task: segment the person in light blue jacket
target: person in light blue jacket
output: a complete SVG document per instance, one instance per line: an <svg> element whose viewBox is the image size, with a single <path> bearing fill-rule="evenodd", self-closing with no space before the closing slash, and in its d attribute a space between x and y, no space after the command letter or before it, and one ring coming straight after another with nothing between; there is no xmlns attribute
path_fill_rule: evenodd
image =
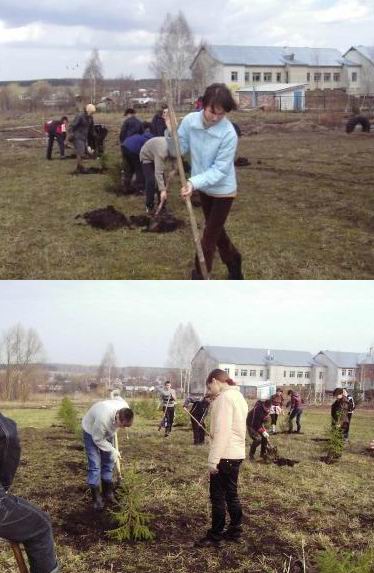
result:
<svg viewBox="0 0 374 573"><path fill-rule="evenodd" d="M193 112L184 117L178 129L179 140L182 154L190 153L192 170L186 186L181 188L181 194L184 198L191 195L195 189L199 192L205 219L205 226L202 239L202 247L206 262L208 273L211 272L214 255L217 247L222 260L228 269L228 278L236 280L244 278L241 267L241 255L231 241L226 232L224 226L237 192L237 183L234 162L238 138L232 123L227 119L226 114L237 108L236 104L229 89L223 84L215 83L207 88L202 99L203 109L198 112ZM166 116L166 122L169 133L166 133L171 154L176 155L171 136L170 118ZM191 279L202 279L200 267L196 256L195 267L191 274Z"/></svg>

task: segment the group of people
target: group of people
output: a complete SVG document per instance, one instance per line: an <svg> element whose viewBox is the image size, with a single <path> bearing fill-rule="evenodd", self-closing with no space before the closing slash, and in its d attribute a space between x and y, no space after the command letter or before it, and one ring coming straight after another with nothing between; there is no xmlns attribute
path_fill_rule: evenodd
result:
<svg viewBox="0 0 374 573"><path fill-rule="evenodd" d="M257 401L251 411L237 384L222 369L214 369L206 379L206 394L202 398L190 397L185 400L184 407L191 417L195 445L203 444L206 431L204 421L209 408L210 416L208 466L210 483L211 525L204 536L194 544L199 547L218 546L223 542L241 543L242 533L242 508L238 494L238 479L240 467L246 456L245 445L247 429L252 439L248 458L253 460L257 447L261 444L261 455L265 457L269 435L267 427L271 423L272 433L276 431L277 418L283 406L283 391L279 388L270 400ZM0 537L19 543L23 543L29 560L31 573L56 573L58 569L50 521L47 515L31 504L9 492L20 458L20 448L16 423L0 414L0 507L4 509L0 514ZM127 402L118 395L96 403L88 410L82 420L83 440L88 463L87 483L91 491L95 510L101 511L107 504L115 503L113 480L114 465L122 458L114 439L118 430L132 426L134 419L134 413ZM334 393L335 400L331 408L332 424L340 429L344 437L348 437L350 418L355 407L353 399L345 389L337 388ZM166 437L170 435L173 424L176 401L176 393L168 380L160 393L163 417L158 429L164 428ZM302 411L302 402L298 393L290 389L289 394L289 432L292 432L292 419L297 418L297 432L300 432L300 418ZM229 521L226 527L227 512Z"/></svg>
<svg viewBox="0 0 374 573"><path fill-rule="evenodd" d="M189 158L191 173L180 192L182 198L191 197L193 193L199 197L205 220L201 243L208 275L212 272L214 254L217 249L228 271L227 278L231 280L243 280L242 259L240 252L230 239L225 229L225 225L237 193L237 182L234 162L237 149L239 129L227 117L228 113L238 108L230 90L223 84L215 83L208 87L193 111L183 118L178 128L179 145L182 155ZM135 190L145 195L146 211L152 215L164 209L167 201L169 184L174 175L176 152L168 109L165 105L149 123L138 120L134 109L127 108L120 134L120 143L123 159L126 165L123 171L123 181L125 188L130 189L132 180L135 175ZM77 159L77 173L86 172L82 160L88 148L88 137L93 125L93 115L97 108L92 104L88 104L83 112L79 113L70 125L67 117L48 123L46 129L48 136L47 158L50 159L55 138L59 145L61 158L64 158L64 144L67 131L74 146ZM201 280L203 275L197 256L190 279Z"/></svg>

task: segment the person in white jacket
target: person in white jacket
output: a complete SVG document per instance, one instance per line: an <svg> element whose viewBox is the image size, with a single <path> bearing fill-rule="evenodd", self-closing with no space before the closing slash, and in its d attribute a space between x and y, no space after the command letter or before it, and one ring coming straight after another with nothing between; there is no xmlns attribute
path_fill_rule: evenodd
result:
<svg viewBox="0 0 374 573"><path fill-rule="evenodd" d="M222 540L239 542L241 537L242 509L237 490L237 485L240 466L245 457L246 419L248 412L248 406L239 388L226 372L216 368L209 374L206 383L208 393L213 398L210 427L211 440L208 461L208 466L210 474L210 497L212 505L212 524L205 537L196 542L196 546L202 547L211 545L219 546ZM226 505L230 518L230 523L224 532L226 517Z"/></svg>
<svg viewBox="0 0 374 573"><path fill-rule="evenodd" d="M99 510L103 509L104 505L103 499L109 502L114 502L113 489L113 469L115 463L120 456L119 452L113 445L114 434L122 427L131 427L134 415L127 402L120 397L114 399L109 399L95 403L88 411L82 419L82 423L84 444L88 461L88 476L87 481L91 491L95 509ZM100 478L102 489L103 498L101 495L100 487Z"/></svg>

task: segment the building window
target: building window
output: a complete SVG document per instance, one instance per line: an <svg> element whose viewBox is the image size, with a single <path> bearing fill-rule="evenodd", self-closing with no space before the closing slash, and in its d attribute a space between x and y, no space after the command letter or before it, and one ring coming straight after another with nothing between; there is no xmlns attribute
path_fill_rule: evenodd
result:
<svg viewBox="0 0 374 573"><path fill-rule="evenodd" d="M233 82L237 82L238 80L238 72L234 71L231 71L231 81Z"/></svg>
<svg viewBox="0 0 374 573"><path fill-rule="evenodd" d="M241 369L241 376L247 376L247 370L245 369Z"/></svg>
<svg viewBox="0 0 374 573"><path fill-rule="evenodd" d="M224 369L227 374L229 375L230 373L230 369L228 368L226 368Z"/></svg>
<svg viewBox="0 0 374 573"><path fill-rule="evenodd" d="M268 380L270 379L270 369L267 369L266 371L266 375Z"/></svg>
<svg viewBox="0 0 374 573"><path fill-rule="evenodd" d="M323 378L323 372L319 372L319 379L322 380Z"/></svg>
<svg viewBox="0 0 374 573"><path fill-rule="evenodd" d="M263 370L260 370L259 375L261 377L263 377Z"/></svg>
<svg viewBox="0 0 374 573"><path fill-rule="evenodd" d="M340 73L334 73L333 76L334 81L336 82L340 82Z"/></svg>
<svg viewBox="0 0 374 573"><path fill-rule="evenodd" d="M251 377L255 377L256 375L256 370L250 370L250 375Z"/></svg>
<svg viewBox="0 0 374 573"><path fill-rule="evenodd" d="M352 77L351 75L352 82L357 82L357 72L352 72Z"/></svg>
<svg viewBox="0 0 374 573"><path fill-rule="evenodd" d="M283 377L286 378L287 376L287 371L284 371L283 373Z"/></svg>
<svg viewBox="0 0 374 573"><path fill-rule="evenodd" d="M257 72L252 74L252 81L255 82L260 82L261 80L261 73L257 73Z"/></svg>
<svg viewBox="0 0 374 573"><path fill-rule="evenodd" d="M277 83L280 83L281 81L281 72L278 72L276 75L276 79Z"/></svg>
<svg viewBox="0 0 374 573"><path fill-rule="evenodd" d="M297 378L302 378L303 376L303 372L302 371L298 371L297 374Z"/></svg>
<svg viewBox="0 0 374 573"><path fill-rule="evenodd" d="M307 79L306 77L308 83L309 81L310 83L310 72L307 73Z"/></svg>
<svg viewBox="0 0 374 573"><path fill-rule="evenodd" d="M305 372L304 375L305 378L310 379L310 373L309 372Z"/></svg>
<svg viewBox="0 0 374 573"><path fill-rule="evenodd" d="M295 371L290 371L289 376L290 378L294 378L295 376Z"/></svg>
<svg viewBox="0 0 374 573"><path fill-rule="evenodd" d="M330 82L331 80L331 73L324 73L324 81L326 82Z"/></svg>
<svg viewBox="0 0 374 573"><path fill-rule="evenodd" d="M344 369L342 369L342 376L345 376L346 374L346 370Z"/></svg>
<svg viewBox="0 0 374 573"><path fill-rule="evenodd" d="M264 82L271 82L272 80L272 73L268 72L266 73L264 73Z"/></svg>
<svg viewBox="0 0 374 573"><path fill-rule="evenodd" d="M289 83L289 73L287 70L285 73L285 83Z"/></svg>
<svg viewBox="0 0 374 573"><path fill-rule="evenodd" d="M321 80L321 73L314 73L314 81L317 82Z"/></svg>
<svg viewBox="0 0 374 573"><path fill-rule="evenodd" d="M250 81L250 74L249 72L245 72L245 83L249 83Z"/></svg>
<svg viewBox="0 0 374 573"><path fill-rule="evenodd" d="M239 370L237 369L235 369L235 376L236 378L239 374Z"/></svg>
<svg viewBox="0 0 374 573"><path fill-rule="evenodd" d="M354 370L350 369L348 371L348 376L352 376L353 375L353 371Z"/></svg>

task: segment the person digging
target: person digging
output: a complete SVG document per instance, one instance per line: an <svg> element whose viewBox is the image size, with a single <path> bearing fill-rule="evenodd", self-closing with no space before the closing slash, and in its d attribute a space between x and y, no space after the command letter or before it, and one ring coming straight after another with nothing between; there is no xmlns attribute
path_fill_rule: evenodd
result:
<svg viewBox="0 0 374 573"><path fill-rule="evenodd" d="M269 415L271 407L271 400L262 401L258 400L248 414L246 422L248 432L253 441L250 447L249 454L249 461L254 461L256 450L261 444L260 457L266 462L269 445L269 435L264 425L264 422L269 419Z"/></svg>
<svg viewBox="0 0 374 573"><path fill-rule="evenodd" d="M113 480L113 470L117 460L121 458L119 451L113 444L114 439L118 429L132 426L134 414L125 400L120 397L113 398L95 403L88 411L82 419L83 437L88 463L88 473L87 482L92 494L94 510L102 510L105 502L110 504L115 502ZM101 492L100 489L100 479L101 481Z"/></svg>
<svg viewBox="0 0 374 573"><path fill-rule="evenodd" d="M205 425L205 418L208 412L211 400L208 396L204 395L203 397L188 396L183 405L184 410L190 415L193 434L193 445L203 445L205 441L206 428Z"/></svg>
<svg viewBox="0 0 374 573"><path fill-rule="evenodd" d="M168 437L171 432L174 420L176 400L176 394L175 390L171 386L170 381L166 381L163 388L160 392L161 407L163 408L164 416L159 426L160 431L164 426L165 430L164 437Z"/></svg>
<svg viewBox="0 0 374 573"><path fill-rule="evenodd" d="M288 422L289 420L289 426L288 433L293 433L293 419L296 418L296 433L301 433L301 424L300 420L303 412L302 405L302 399L299 393L293 390L288 391L289 400L285 406L290 408Z"/></svg>
<svg viewBox="0 0 374 573"><path fill-rule="evenodd" d="M96 107L92 104L88 104L86 107L84 112L77 114L70 126L71 130L71 134L68 139L73 143L75 150L77 160L77 164L75 173L85 173L87 172L83 165L83 157L85 156L87 147L87 140L89 131L93 129L93 115L96 111Z"/></svg>

